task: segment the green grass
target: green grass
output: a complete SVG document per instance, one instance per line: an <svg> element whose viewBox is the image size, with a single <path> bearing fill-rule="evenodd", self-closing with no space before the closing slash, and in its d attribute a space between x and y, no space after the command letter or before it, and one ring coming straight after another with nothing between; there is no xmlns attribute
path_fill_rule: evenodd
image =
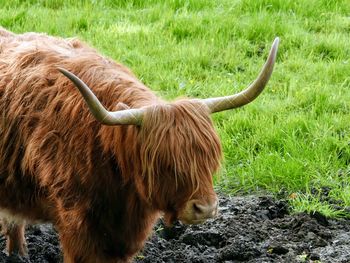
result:
<svg viewBox="0 0 350 263"><path fill-rule="evenodd" d="M36 31L66 37L78 36L98 49L103 53L129 66L141 80L163 97L169 99L186 96L199 98L232 94L243 88L253 80L262 66L273 39L277 36L282 38L275 71L266 91L253 103L241 109L220 113L213 116L223 144L225 159L222 169L216 180L216 185L225 191L235 194L252 193L264 191L287 196L294 194L291 203L296 211L318 210L330 216L342 216L344 212L335 210L331 203L314 194L314 190L330 187L329 200L336 201L343 207L350 206L350 10L350 0L223 0L219 1L205 0L134 1L92 0L88 1L58 0L0 0L0 25L16 32Z"/></svg>

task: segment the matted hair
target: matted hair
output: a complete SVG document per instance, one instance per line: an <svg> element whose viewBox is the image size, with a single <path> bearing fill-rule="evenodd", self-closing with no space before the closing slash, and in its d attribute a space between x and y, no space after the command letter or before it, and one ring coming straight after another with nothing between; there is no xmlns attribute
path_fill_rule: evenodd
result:
<svg viewBox="0 0 350 263"><path fill-rule="evenodd" d="M147 195L151 197L152 189L160 183L154 183L161 181L165 173L173 173L175 181L175 188L186 185L187 190L193 194L198 191L200 183L213 173L219 167L221 158L221 148L220 143L209 117L209 109L203 103L186 100L181 100L171 104L160 104L150 108L144 115L143 123L140 130L139 139L142 143L140 155L141 157L142 176L146 177L148 189Z"/></svg>

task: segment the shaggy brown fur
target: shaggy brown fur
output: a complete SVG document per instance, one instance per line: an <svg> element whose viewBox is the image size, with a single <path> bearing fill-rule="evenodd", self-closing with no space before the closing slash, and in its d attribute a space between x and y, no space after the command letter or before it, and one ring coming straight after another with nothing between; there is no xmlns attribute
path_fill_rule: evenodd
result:
<svg viewBox="0 0 350 263"><path fill-rule="evenodd" d="M209 111L204 105L186 100L166 104L146 87L126 68L103 56L76 39L62 39L34 33L17 35L0 28L0 208L9 215L34 221L51 221L58 230L64 253L64 262L128 262L141 247L149 234L156 219L164 212L169 221L174 220L189 199L206 200L215 197L212 184L212 174L218 169L221 156L220 142L209 117ZM133 108L154 105L145 113L142 126L103 126L93 118L80 94L69 80L58 71L56 67L62 67L74 73L90 86L96 95L109 110L117 110L119 101ZM21 224L14 231L11 236L22 236L23 228Z"/></svg>

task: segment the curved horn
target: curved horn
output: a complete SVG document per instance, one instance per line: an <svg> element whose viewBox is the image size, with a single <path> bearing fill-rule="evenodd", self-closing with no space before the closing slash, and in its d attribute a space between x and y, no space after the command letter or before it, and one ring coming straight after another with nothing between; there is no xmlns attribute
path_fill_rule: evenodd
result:
<svg viewBox="0 0 350 263"><path fill-rule="evenodd" d="M277 37L274 41L269 54L268 58L259 75L255 81L246 89L236 94L229 96L214 98L203 99L202 101L207 105L212 113L218 112L226 110L240 107L252 101L262 92L266 85L273 71L274 65L276 59L277 49L278 51L279 38Z"/></svg>
<svg viewBox="0 0 350 263"><path fill-rule="evenodd" d="M98 99L87 85L80 79L72 73L62 68L58 68L59 71L74 83L74 85L78 88L89 108L94 117L103 124L108 125L140 125L142 120L144 110L140 109L134 109L122 110L113 112L107 111Z"/></svg>

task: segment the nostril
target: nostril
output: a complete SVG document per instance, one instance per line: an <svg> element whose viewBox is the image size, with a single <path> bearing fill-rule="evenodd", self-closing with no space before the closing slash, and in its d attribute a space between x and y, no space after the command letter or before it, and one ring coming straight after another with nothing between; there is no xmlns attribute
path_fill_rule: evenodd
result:
<svg viewBox="0 0 350 263"><path fill-rule="evenodd" d="M203 210L199 207L200 206L195 203L193 203L193 210L198 214L204 213L203 212Z"/></svg>

